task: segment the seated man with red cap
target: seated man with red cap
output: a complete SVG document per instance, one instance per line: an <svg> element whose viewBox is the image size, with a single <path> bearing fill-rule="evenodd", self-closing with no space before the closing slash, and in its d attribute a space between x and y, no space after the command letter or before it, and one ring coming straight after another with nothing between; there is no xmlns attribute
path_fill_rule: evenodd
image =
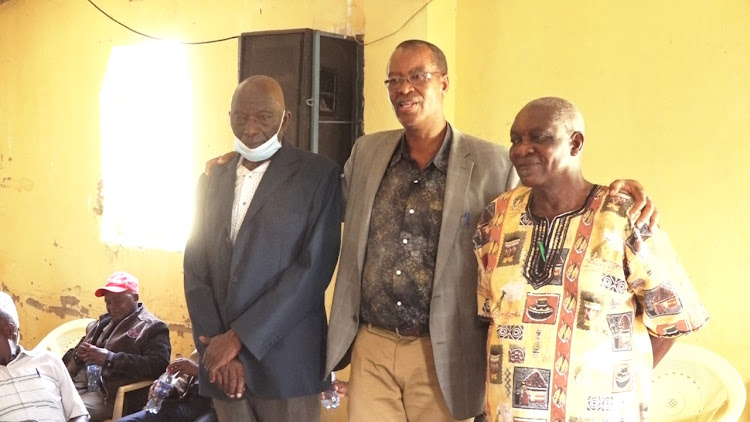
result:
<svg viewBox="0 0 750 422"><path fill-rule="evenodd" d="M171 349L168 327L150 312L139 301L139 289L138 280L127 272L116 272L110 276L105 285L94 293L98 297L104 297L107 311L87 327L86 334L77 347L68 351L63 358L69 372L93 421L107 420L112 417L114 402L118 388L123 385L142 380L153 380L159 377L169 364ZM101 388L97 391L89 391L88 384L87 370L88 365L99 365L101 369Z"/></svg>

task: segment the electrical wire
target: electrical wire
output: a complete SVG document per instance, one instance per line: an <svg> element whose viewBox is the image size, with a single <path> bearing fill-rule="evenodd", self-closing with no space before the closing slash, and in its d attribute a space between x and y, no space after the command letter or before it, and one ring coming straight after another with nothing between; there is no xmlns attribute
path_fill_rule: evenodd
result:
<svg viewBox="0 0 750 422"><path fill-rule="evenodd" d="M399 28L392 32L386 35L366 43L362 43L358 41L355 36L355 41L364 46L370 45L383 40L390 37L394 35L400 31L410 22L423 10L434 0L429 0L422 6L405 21Z"/></svg>
<svg viewBox="0 0 750 422"><path fill-rule="evenodd" d="M91 0L87 0L91 5L108 18L116 23L132 32L142 36L148 38L161 41L175 41L149 35L136 30L121 22L110 15L103 10L98 6ZM190 42L176 41L175 42L186 45L196 45L216 43L230 40L239 38L239 36L232 36L224 38L205 41Z"/></svg>
<svg viewBox="0 0 750 422"><path fill-rule="evenodd" d="M358 40L357 37L352 37L356 42L363 46L367 46L379 42L392 36L399 32L434 0L428 0L414 13L396 30L386 35L369 42L363 43ZM101 13L114 22L132 32L147 38L162 41L174 41L166 39L152 36L136 30L121 22L107 13L103 10L91 0L86 0ZM204 41L191 42L175 41L181 44L190 45L196 45L216 43L240 38L238 36L232 36L224 38Z"/></svg>

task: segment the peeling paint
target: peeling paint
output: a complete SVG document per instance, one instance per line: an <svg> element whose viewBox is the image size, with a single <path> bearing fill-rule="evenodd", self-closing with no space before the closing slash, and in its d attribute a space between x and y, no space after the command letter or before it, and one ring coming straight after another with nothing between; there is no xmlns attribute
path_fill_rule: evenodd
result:
<svg viewBox="0 0 750 422"><path fill-rule="evenodd" d="M28 178L24 177L18 179L14 179L10 177L4 177L0 182L0 188L13 189L17 190L18 192L25 191L30 191L34 189L34 181Z"/></svg>
<svg viewBox="0 0 750 422"><path fill-rule="evenodd" d="M80 302L80 301L81 300L74 296L60 296L60 301L63 306L73 307L77 306Z"/></svg>
<svg viewBox="0 0 750 422"><path fill-rule="evenodd" d="M102 195L103 187L103 180L100 179L97 184L96 206L92 209L95 214L99 216L103 216L103 207L104 209L103 200L103 193Z"/></svg>
<svg viewBox="0 0 750 422"><path fill-rule="evenodd" d="M12 298L14 303L17 304L16 306L22 305L20 296L13 294L5 283L2 283L2 290Z"/></svg>
<svg viewBox="0 0 750 422"><path fill-rule="evenodd" d="M178 324L167 324L170 331L170 333L174 333L178 336L183 338L185 333L192 335L192 329L190 325Z"/></svg>
<svg viewBox="0 0 750 422"><path fill-rule="evenodd" d="M85 317L85 315L79 310L68 308L64 306L52 306L43 304L35 299L31 298L28 298L25 303L34 308L41 310L41 311L53 314L61 318L63 318L67 315L78 317Z"/></svg>

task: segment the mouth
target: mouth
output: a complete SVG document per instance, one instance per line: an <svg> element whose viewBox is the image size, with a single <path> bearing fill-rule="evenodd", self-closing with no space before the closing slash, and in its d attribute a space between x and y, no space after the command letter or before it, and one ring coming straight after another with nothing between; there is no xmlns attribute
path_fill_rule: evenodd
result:
<svg viewBox="0 0 750 422"><path fill-rule="evenodd" d="M514 164L516 170L519 174L523 173L527 173L533 169L536 165L537 167L538 163L523 163L521 164Z"/></svg>
<svg viewBox="0 0 750 422"><path fill-rule="evenodd" d="M405 113L414 112L417 108L419 104L418 100L412 99L400 99L395 102L397 112L401 113Z"/></svg>

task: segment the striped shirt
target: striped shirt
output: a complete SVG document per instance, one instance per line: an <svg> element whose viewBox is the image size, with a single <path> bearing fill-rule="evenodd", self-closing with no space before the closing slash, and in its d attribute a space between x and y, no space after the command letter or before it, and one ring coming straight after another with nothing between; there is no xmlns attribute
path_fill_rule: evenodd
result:
<svg viewBox="0 0 750 422"><path fill-rule="evenodd" d="M7 366L0 366L0 421L8 422L33 420L41 422L47 421L64 422L72 418L88 414L84 404L76 390L70 377L61 360L47 351L37 352L25 350L18 345L19 353Z"/></svg>

